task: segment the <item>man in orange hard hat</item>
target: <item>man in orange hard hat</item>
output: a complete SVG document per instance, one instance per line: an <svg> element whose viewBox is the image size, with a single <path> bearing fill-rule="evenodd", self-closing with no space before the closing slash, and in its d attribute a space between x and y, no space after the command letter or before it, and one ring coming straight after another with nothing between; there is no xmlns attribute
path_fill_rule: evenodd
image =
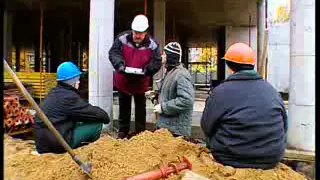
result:
<svg viewBox="0 0 320 180"><path fill-rule="evenodd" d="M222 83L212 90L210 95L207 99L201 121L201 127L206 137L208 147L217 161L222 164L240 168L252 168L267 169L274 168L280 161L283 157L286 145L287 116L283 101L277 91L254 70L255 60L254 51L247 45L243 43L236 43L229 47L224 57L227 65L232 74Z"/></svg>

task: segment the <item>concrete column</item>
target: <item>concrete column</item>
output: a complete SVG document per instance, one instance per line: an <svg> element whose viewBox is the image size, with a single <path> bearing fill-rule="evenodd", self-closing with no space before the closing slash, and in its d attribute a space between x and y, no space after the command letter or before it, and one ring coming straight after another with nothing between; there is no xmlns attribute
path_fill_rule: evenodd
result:
<svg viewBox="0 0 320 180"><path fill-rule="evenodd" d="M302 1L298 0L292 0L291 9L291 22L290 69L289 107L289 118L288 141L288 145L297 149L309 151L315 151L315 0L306 0Z"/></svg>
<svg viewBox="0 0 320 180"><path fill-rule="evenodd" d="M226 26L226 51L232 44L240 42L245 43L249 45L249 36L248 29L249 27L230 26ZM257 57L257 27L250 27L251 29L251 39L250 37L251 43L251 47L255 52ZM227 69L228 69L227 65L225 65L225 76L226 78L230 75ZM256 66L255 67L256 69Z"/></svg>
<svg viewBox="0 0 320 180"><path fill-rule="evenodd" d="M109 60L108 56L108 52L111 47L114 40L114 6L115 0L91 0L90 5L90 12L89 47L89 102L100 107L106 111L112 119L113 93L113 68ZM107 128L108 129L112 127L111 122Z"/></svg>
<svg viewBox="0 0 320 180"><path fill-rule="evenodd" d="M154 30L154 36L156 40L157 40L159 44L161 49L165 46L165 36L166 31L165 27L166 19L166 6L165 8L166 3L165 0L154 0L154 20L153 18L154 23L154 27L153 32ZM162 67L156 75L155 73L153 84L153 89L158 89L155 83L156 80L161 78L164 74L164 68Z"/></svg>

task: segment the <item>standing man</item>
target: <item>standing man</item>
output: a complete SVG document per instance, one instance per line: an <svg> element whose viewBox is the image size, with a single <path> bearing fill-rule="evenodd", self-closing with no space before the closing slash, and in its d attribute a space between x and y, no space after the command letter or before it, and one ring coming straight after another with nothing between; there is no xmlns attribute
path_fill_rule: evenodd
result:
<svg viewBox="0 0 320 180"><path fill-rule="evenodd" d="M283 157L286 145L287 116L283 101L277 91L254 70L255 60L255 56L254 52L248 45L241 43L236 43L229 47L224 57L229 70L232 74L222 83L212 90L211 94L207 99L201 121L201 127L206 137L208 146L216 160L220 163L238 168L249 168L270 169L275 167Z"/></svg>
<svg viewBox="0 0 320 180"><path fill-rule="evenodd" d="M131 106L132 95L134 97L135 105L135 133L139 133L145 130L146 120L146 98L144 94L148 90L150 82L150 78L161 68L161 55L159 46L154 39L151 38L147 33L149 26L147 17L143 15L137 15L134 19L131 26L132 30L121 33L115 40L109 52L109 58L115 70L115 87L117 87L119 94L119 127L118 138L127 138L130 128Z"/></svg>

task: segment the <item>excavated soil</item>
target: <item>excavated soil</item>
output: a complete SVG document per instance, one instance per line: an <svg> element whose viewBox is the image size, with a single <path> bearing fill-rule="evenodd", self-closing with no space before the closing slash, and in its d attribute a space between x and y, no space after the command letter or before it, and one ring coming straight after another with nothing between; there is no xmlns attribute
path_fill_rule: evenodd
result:
<svg viewBox="0 0 320 180"><path fill-rule="evenodd" d="M180 138L175 138L166 130L161 129L153 133L147 131L128 140L117 140L107 136L102 137L97 141L86 146L76 149L75 152L80 155L81 159L91 162L92 166L92 174L94 180L116 180L142 173L148 171L157 169L159 165L166 165L171 162L178 162L184 156L193 164L193 172L210 179L219 180L307 180L304 176L294 171L289 167L281 163L275 168L271 170L239 169L233 168L229 166L223 166L213 161L212 156L208 153L206 148L188 142ZM4 174L5 180L77 180L83 180L87 178L81 171L77 164L73 162L68 154L51 154L31 155L31 152L35 149L33 145L25 141L13 139L5 135L4 142ZM166 179L173 180L181 179L186 171L183 171L178 174L172 175Z"/></svg>

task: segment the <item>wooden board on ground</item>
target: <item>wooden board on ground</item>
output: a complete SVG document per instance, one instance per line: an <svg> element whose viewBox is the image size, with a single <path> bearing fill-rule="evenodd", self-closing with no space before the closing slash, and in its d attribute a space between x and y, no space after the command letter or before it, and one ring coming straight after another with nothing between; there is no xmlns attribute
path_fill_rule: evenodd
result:
<svg viewBox="0 0 320 180"><path fill-rule="evenodd" d="M307 152L303 151L293 150L286 149L284 159L287 160L291 160L307 162L315 162L315 153L313 152Z"/></svg>
<svg viewBox="0 0 320 180"><path fill-rule="evenodd" d="M33 128L31 127L26 129L10 132L6 134L8 134L10 136L16 135L23 134L27 133L32 132Z"/></svg>

